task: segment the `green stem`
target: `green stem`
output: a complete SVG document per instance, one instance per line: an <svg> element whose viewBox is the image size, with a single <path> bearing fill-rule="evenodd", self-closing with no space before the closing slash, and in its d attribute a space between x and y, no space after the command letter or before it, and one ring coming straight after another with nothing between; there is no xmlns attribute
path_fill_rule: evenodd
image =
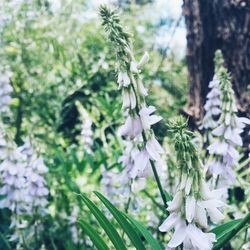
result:
<svg viewBox="0 0 250 250"><path fill-rule="evenodd" d="M153 196L149 194L145 189L143 192L148 198L150 198L153 203L160 209L165 212L165 210L164 206L163 206L156 201L155 200Z"/></svg>
<svg viewBox="0 0 250 250"><path fill-rule="evenodd" d="M227 234L219 244L215 245L216 246L212 249L214 250L218 250L220 249L227 243L235 236L236 236L236 235L246 224L250 223L250 211L241 222Z"/></svg>

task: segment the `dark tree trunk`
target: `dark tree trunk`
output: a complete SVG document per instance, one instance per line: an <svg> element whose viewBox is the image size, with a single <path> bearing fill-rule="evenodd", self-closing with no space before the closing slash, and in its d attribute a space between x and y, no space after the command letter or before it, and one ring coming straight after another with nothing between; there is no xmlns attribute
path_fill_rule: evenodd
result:
<svg viewBox="0 0 250 250"><path fill-rule="evenodd" d="M225 60L225 66L231 73L233 86L236 95L239 111L250 118L250 90L247 88L250 83L250 0L243 1L237 0L184 0L183 11L185 18L187 30L187 59L189 75L189 82L190 86L189 95L189 106L187 113L196 120L200 119L203 115L203 108L208 90L208 82L212 79L214 72L214 67L213 58L216 49L221 49Z"/></svg>

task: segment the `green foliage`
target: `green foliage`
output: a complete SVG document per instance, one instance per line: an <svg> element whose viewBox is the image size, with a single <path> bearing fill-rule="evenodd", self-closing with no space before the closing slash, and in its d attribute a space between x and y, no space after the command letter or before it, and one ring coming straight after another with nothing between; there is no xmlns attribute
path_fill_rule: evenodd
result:
<svg viewBox="0 0 250 250"><path fill-rule="evenodd" d="M136 220L131 216L120 211L113 205L99 192L95 192L95 195L100 199L103 204L113 216L113 217L118 224L122 231L127 235L130 240L130 244L138 250L145 249L147 242L151 247L153 249L159 250L163 248L160 245L146 228L145 226ZM110 240L113 244L116 249L126 249L128 248L124 245L126 241L122 240L117 231L118 227L114 228L112 224L110 223L108 218L106 218L105 214L98 209L96 205L83 194L80 195L83 201L88 207L92 213L98 221ZM90 233L95 235L90 236L93 242L98 249L98 245L96 245L95 239L98 235L97 231L96 234L92 228Z"/></svg>

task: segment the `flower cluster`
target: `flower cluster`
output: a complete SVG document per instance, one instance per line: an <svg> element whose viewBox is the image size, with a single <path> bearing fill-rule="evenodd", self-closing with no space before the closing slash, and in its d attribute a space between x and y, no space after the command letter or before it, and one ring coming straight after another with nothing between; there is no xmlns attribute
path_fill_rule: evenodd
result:
<svg viewBox="0 0 250 250"><path fill-rule="evenodd" d="M155 161L160 163L163 151L162 147L156 139L151 126L157 123L161 120L161 117L154 114L156 110L155 107L147 105L145 99L148 93L147 89L144 86L140 74L142 67L148 62L149 58L148 53L145 53L138 63L135 58L133 53L129 35L123 31L116 12L110 10L105 7L100 7L100 14L103 20L103 24L109 36L109 38L114 44L114 48L116 49L117 63L118 85L122 92L123 106L124 113L126 117L126 121L119 131L120 135L125 137L133 143L133 149L130 145L125 151L130 151L132 156L128 159L126 167L129 169L129 174L132 179L140 176L144 176L148 173L150 168L155 168ZM123 160L124 164L127 160Z"/></svg>
<svg viewBox="0 0 250 250"><path fill-rule="evenodd" d="M82 147L84 147L84 151L85 151L89 154L93 153L92 152L91 147L93 143L93 132L91 127L92 125L92 121L88 113L79 101L77 101L76 104L80 116L81 124L81 132L79 138L79 142Z"/></svg>
<svg viewBox="0 0 250 250"><path fill-rule="evenodd" d="M174 143L180 168L179 169L181 177L177 189L177 191L172 201L168 202L168 210L170 214L158 229L164 233L174 228L174 233L167 247L174 248L182 244L183 244L183 249L211 250L216 239L214 233L208 233L205 231L209 228L208 216L213 223L219 223L224 217L219 208L225 205L219 199L220 190L210 191L204 178L203 167L198 155L197 151L192 141L192 133L187 131L184 124L178 122L175 124L169 126L174 134Z"/></svg>
<svg viewBox="0 0 250 250"><path fill-rule="evenodd" d="M10 79L12 74L11 73L9 70L5 70L1 72L0 73L0 115L9 111L9 105L11 101L11 96L10 96L13 90L13 89L10 83Z"/></svg>
<svg viewBox="0 0 250 250"><path fill-rule="evenodd" d="M14 230L10 241L18 241L21 245L22 239L19 231L27 228L28 224L25 218L30 215L39 213L40 215L44 214L47 203L47 199L48 191L45 180L43 175L48 171L41 158L37 156L33 149L28 139L22 147L17 147L15 143L12 143L12 140L7 137L2 126L0 128L0 147L1 159L0 166L1 182L0 195L3 196L0 202L0 208L7 208L11 210L12 214L10 228Z"/></svg>
<svg viewBox="0 0 250 250"><path fill-rule="evenodd" d="M209 86L210 90L207 96L207 100L205 105L204 108L206 113L203 119L201 128L207 130L215 128L217 124L217 120L214 119L220 115L221 111L220 106L221 105L220 96L219 81L217 75L215 74L212 81L210 81Z"/></svg>
<svg viewBox="0 0 250 250"><path fill-rule="evenodd" d="M2 187L0 189L0 195L5 196L0 202L0 208L9 208L13 212L17 214L21 213L26 210L27 210L28 206L27 205L29 201L29 197L27 195L26 169L26 160L24 156L16 146L9 143L2 136L1 141L1 151L6 153L5 159L1 162L0 166L1 180Z"/></svg>
<svg viewBox="0 0 250 250"><path fill-rule="evenodd" d="M44 176L48 171L48 169L45 165L42 158L38 156L33 147L30 140L27 138L25 141L24 145L20 148L21 152L26 158L26 174L27 190L30 202L31 208L42 215L47 204L48 203L47 198L48 193L49 193Z"/></svg>
<svg viewBox="0 0 250 250"><path fill-rule="evenodd" d="M237 151L237 147L243 145L242 139L240 135L243 131L246 124L250 124L250 119L243 117L237 117L237 109L233 90L229 75L226 69L222 68L219 73L220 88L221 96L221 113L218 125L212 132L214 139L212 143L208 148L209 153L213 156L212 160L208 162L207 167L209 171L213 174L214 178L220 176L221 180L225 180L227 184L235 183L235 175L233 167L238 165L239 152Z"/></svg>

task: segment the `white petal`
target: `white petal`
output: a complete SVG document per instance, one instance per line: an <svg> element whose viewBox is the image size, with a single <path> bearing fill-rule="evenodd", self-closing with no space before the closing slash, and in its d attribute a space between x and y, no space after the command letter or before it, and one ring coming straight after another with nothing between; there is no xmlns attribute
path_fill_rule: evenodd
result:
<svg viewBox="0 0 250 250"><path fill-rule="evenodd" d="M185 194L188 195L189 195L193 181L193 176L189 176L186 183L185 190Z"/></svg>
<svg viewBox="0 0 250 250"><path fill-rule="evenodd" d="M134 61L132 61L130 65L130 71L133 73L139 73L140 72L138 68L138 63Z"/></svg>
<svg viewBox="0 0 250 250"><path fill-rule="evenodd" d="M168 202L168 206L167 210L170 212L172 212L178 210L181 206L183 199L183 197L182 192L178 191L175 195L172 201Z"/></svg>
<svg viewBox="0 0 250 250"><path fill-rule="evenodd" d="M130 107L130 99L129 94L127 90L128 89L123 89L122 93L123 101L123 109L126 109Z"/></svg>
<svg viewBox="0 0 250 250"><path fill-rule="evenodd" d="M225 128L224 124L221 124L219 127L215 128L212 132L212 134L216 136L220 136L224 134Z"/></svg>
<svg viewBox="0 0 250 250"><path fill-rule="evenodd" d="M205 209L197 204L196 205L196 210L195 219L196 221L201 227L206 228L208 227L207 221L207 217Z"/></svg>
<svg viewBox="0 0 250 250"><path fill-rule="evenodd" d="M144 86L143 84L139 79L138 84L138 90L142 96L147 96L148 95L148 91Z"/></svg>
<svg viewBox="0 0 250 250"><path fill-rule="evenodd" d="M202 180L201 183L200 188L201 188L200 192L201 190L201 194L204 199L211 199L212 197L211 191L209 189L208 184L204 181L206 180Z"/></svg>
<svg viewBox="0 0 250 250"><path fill-rule="evenodd" d="M157 115L153 115L149 116L149 124L152 125L157 123L162 120L162 117Z"/></svg>
<svg viewBox="0 0 250 250"><path fill-rule="evenodd" d="M209 215L212 221L216 224L220 223L224 218L224 215L215 207L211 208L207 208L208 215Z"/></svg>
<svg viewBox="0 0 250 250"><path fill-rule="evenodd" d="M196 200L195 199L193 196L188 196L186 199L185 211L186 215L186 220L190 223L191 223L195 215Z"/></svg>
<svg viewBox="0 0 250 250"><path fill-rule="evenodd" d="M159 231L164 232L166 232L172 229L175 225L175 224L179 217L178 216L176 213L171 213L164 222L160 225L159 230Z"/></svg>
<svg viewBox="0 0 250 250"><path fill-rule="evenodd" d="M131 178L134 178L139 175L138 174L143 172L149 162L149 156L146 150L144 150L140 152L137 156L135 160L134 165L130 173Z"/></svg>
<svg viewBox="0 0 250 250"><path fill-rule="evenodd" d="M160 154L163 153L163 150L161 146L157 140L156 140L154 136L152 136L152 138L147 142L146 147L147 150L149 154L152 159L152 160L159 161L161 160Z"/></svg>
<svg viewBox="0 0 250 250"><path fill-rule="evenodd" d="M185 221L182 226L181 226L177 229L175 231L172 237L172 238L168 244L168 247L174 248L180 245L184 240L186 236L186 226Z"/></svg>
<svg viewBox="0 0 250 250"><path fill-rule="evenodd" d="M131 89L129 93L129 96L131 109L134 109L136 106L136 97L134 91Z"/></svg>
<svg viewBox="0 0 250 250"><path fill-rule="evenodd" d="M140 61L138 64L138 68L140 68L144 65L149 61L149 56L148 52L145 52Z"/></svg>

